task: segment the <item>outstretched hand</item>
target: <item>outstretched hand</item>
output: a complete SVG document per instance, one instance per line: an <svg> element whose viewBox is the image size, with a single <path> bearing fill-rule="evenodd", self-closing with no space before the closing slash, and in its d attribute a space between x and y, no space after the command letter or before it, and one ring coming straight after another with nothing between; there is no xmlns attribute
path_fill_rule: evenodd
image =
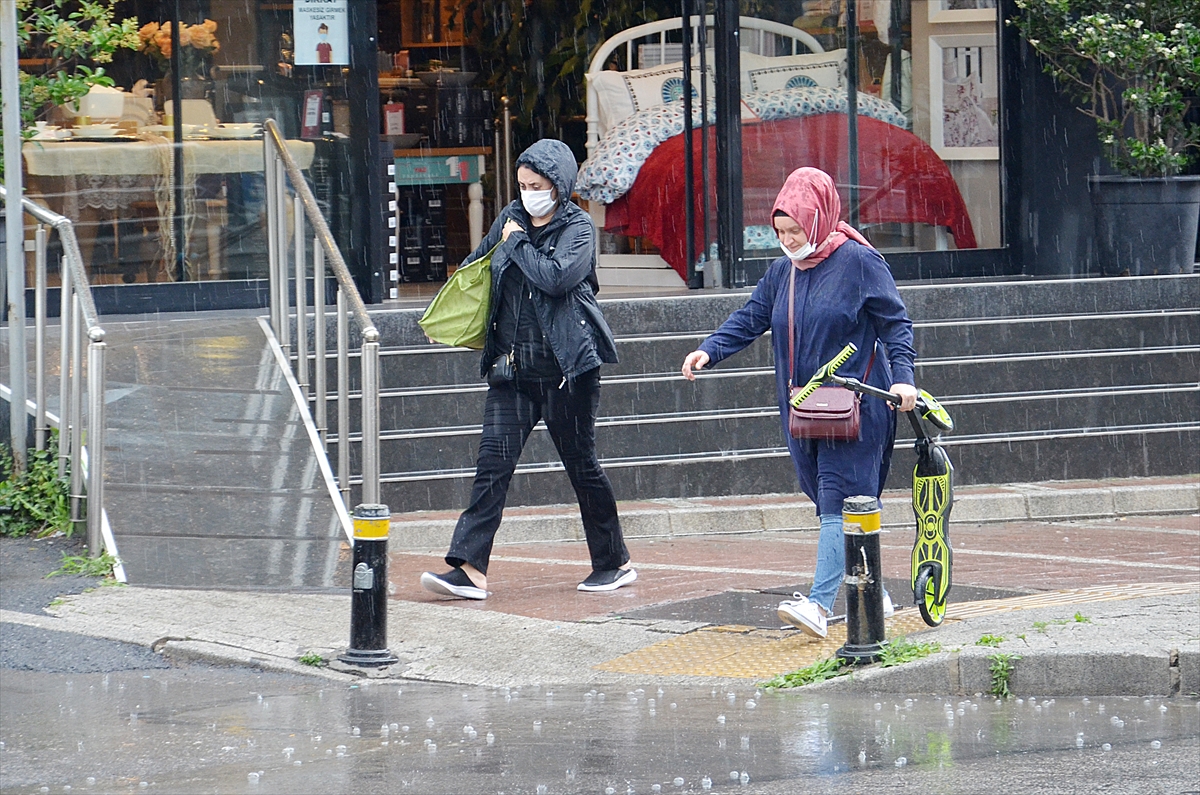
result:
<svg viewBox="0 0 1200 795"><path fill-rule="evenodd" d="M682 374L688 381L695 381L695 375L694 371L702 370L709 363L710 359L708 354L700 350L696 350L689 354L685 358L681 370Z"/></svg>

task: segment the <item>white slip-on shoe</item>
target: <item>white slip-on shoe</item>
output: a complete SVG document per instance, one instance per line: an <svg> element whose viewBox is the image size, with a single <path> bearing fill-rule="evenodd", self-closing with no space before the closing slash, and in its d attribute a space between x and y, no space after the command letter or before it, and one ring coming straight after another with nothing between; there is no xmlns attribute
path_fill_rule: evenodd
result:
<svg viewBox="0 0 1200 795"><path fill-rule="evenodd" d="M780 619L800 629L807 634L819 638L825 638L827 634L827 619L823 611L818 605L799 594L793 594L798 598L794 601L783 601L776 611Z"/></svg>
<svg viewBox="0 0 1200 795"><path fill-rule="evenodd" d="M421 585L427 590L437 594L471 600L485 600L488 594L486 590L477 587L462 569L456 567L446 574L438 575L431 572L424 572L420 579Z"/></svg>

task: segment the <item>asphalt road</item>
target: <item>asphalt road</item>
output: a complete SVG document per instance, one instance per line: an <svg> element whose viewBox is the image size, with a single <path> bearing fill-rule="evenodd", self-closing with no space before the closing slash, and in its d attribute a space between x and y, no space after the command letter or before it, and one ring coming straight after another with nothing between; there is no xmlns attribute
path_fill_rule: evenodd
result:
<svg viewBox="0 0 1200 795"><path fill-rule="evenodd" d="M161 656L139 646L34 628L0 621L0 670L19 670L49 673L95 673L170 667ZM61 537L42 539L1 537L0 545L0 609L37 614L61 595L80 593L91 588L102 587L103 578L62 575L47 576L61 567L63 555L86 555L86 545L80 537L69 538Z"/></svg>

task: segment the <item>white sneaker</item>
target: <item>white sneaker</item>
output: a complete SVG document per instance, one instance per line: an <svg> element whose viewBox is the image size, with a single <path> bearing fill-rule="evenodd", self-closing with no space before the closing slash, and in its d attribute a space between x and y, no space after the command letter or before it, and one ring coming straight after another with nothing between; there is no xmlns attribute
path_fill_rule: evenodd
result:
<svg viewBox="0 0 1200 795"><path fill-rule="evenodd" d="M890 618L894 615L895 609L889 594L884 591L883 598L883 616L885 619Z"/></svg>
<svg viewBox="0 0 1200 795"><path fill-rule="evenodd" d="M795 601L785 601L780 604L777 610L777 614L780 619L800 629L807 634L819 638L825 638L827 634L827 619L821 608L802 594L794 593Z"/></svg>

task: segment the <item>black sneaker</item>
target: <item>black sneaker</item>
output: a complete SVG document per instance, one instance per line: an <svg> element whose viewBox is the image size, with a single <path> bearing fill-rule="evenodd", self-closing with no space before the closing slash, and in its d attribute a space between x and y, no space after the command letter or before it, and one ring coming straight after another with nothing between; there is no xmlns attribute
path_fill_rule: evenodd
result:
<svg viewBox="0 0 1200 795"><path fill-rule="evenodd" d="M422 586L427 590L437 594L472 600L485 600L489 592L474 585L467 574L461 568L455 567L445 574L437 575L430 572L423 573L420 580Z"/></svg>
<svg viewBox="0 0 1200 795"><path fill-rule="evenodd" d="M612 591L634 582L637 578L637 572L632 568L600 571L594 571L576 588L580 591L589 592L601 592Z"/></svg>

